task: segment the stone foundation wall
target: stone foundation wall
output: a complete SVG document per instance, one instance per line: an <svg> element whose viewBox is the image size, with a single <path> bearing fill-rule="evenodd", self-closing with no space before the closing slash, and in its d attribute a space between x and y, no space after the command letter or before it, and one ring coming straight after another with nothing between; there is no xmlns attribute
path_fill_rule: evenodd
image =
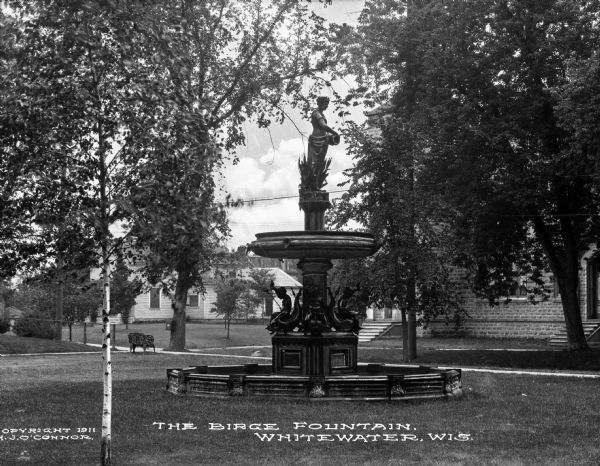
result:
<svg viewBox="0 0 600 466"><path fill-rule="evenodd" d="M452 325L448 326L441 322L432 323L429 327L423 330L423 336L444 336L492 338L521 338L548 339L561 331L564 327L564 321L527 321L521 320L517 321L495 320L487 319L485 320L467 320L457 331Z"/></svg>
<svg viewBox="0 0 600 466"><path fill-rule="evenodd" d="M464 273L458 268L453 274L454 282L461 284L459 291L459 299L468 316L463 320L459 329L455 329L453 322L447 325L443 320L433 321L423 332L423 336L454 336L496 338L524 338L547 339L564 329L564 319L560 295L554 293L546 300L533 305L527 298L512 298L491 307L486 300L478 298L469 290L463 278ZM549 273L546 277L548 290L553 290L552 277Z"/></svg>

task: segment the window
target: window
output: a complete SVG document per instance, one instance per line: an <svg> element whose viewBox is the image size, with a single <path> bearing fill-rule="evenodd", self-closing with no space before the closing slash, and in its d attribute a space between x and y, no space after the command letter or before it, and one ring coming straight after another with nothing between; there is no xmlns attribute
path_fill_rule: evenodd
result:
<svg viewBox="0 0 600 466"><path fill-rule="evenodd" d="M528 297L527 280L524 278L518 280L511 286L508 297L512 299L527 299Z"/></svg>
<svg viewBox="0 0 600 466"><path fill-rule="evenodd" d="M199 298L198 294L188 294L187 302L187 306L190 307L195 307L195 308L199 307Z"/></svg>
<svg viewBox="0 0 600 466"><path fill-rule="evenodd" d="M160 288L151 288L150 293L150 309L160 309Z"/></svg>
<svg viewBox="0 0 600 466"><path fill-rule="evenodd" d="M550 277L552 292L552 296L555 300L556 299L560 298L560 292L557 279L554 275L551 275Z"/></svg>

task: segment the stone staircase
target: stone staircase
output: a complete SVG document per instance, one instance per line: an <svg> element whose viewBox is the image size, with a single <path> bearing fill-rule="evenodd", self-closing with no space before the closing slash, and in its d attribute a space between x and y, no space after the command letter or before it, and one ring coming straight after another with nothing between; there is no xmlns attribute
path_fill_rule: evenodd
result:
<svg viewBox="0 0 600 466"><path fill-rule="evenodd" d="M383 320L379 321L364 321L358 335L358 342L368 342L373 340L380 336L384 331L388 329L394 321L388 320Z"/></svg>
<svg viewBox="0 0 600 466"><path fill-rule="evenodd" d="M583 329L590 348L596 349L600 349L600 338L594 338L590 341L592 334L600 332L600 322L595 322L583 322ZM549 339L549 345L556 348L562 348L567 346L567 333L565 328L563 330Z"/></svg>

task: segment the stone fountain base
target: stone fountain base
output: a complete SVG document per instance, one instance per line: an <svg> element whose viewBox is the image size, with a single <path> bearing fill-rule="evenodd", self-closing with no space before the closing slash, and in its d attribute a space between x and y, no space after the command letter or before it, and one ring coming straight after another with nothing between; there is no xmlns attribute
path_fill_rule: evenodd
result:
<svg viewBox="0 0 600 466"><path fill-rule="evenodd" d="M375 364L364 364L358 363L354 374L321 376L274 374L271 365L250 364L235 366L200 366L167 370L167 391L177 395L226 398L235 397L263 397L318 400L350 400L403 401L420 399L455 398L462 396L461 371L454 369L441 369L415 365Z"/></svg>
<svg viewBox="0 0 600 466"><path fill-rule="evenodd" d="M313 400L370 400L393 401L439 398L454 398L462 396L461 371L454 369L442 369L416 365L376 364L362 364L357 362L357 335L345 332L328 332L315 336L293 332L288 334L277 334L272 337L273 356L271 365L250 364L233 366L199 366L167 370L167 391L179 395L228 398L233 397L270 397L295 399L302 398Z"/></svg>

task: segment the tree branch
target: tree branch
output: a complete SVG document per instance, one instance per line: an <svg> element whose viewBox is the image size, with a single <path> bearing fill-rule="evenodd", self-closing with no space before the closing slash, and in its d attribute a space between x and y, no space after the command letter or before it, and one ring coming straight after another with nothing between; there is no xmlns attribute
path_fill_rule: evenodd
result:
<svg viewBox="0 0 600 466"><path fill-rule="evenodd" d="M238 85L244 71L248 66L250 62L255 56L259 49L272 34L273 30L284 14L292 5L296 3L294 0L287 0L278 11L268 28L243 61L238 70L233 81L215 105L211 113L212 127L217 122L221 122L225 118L215 118L224 103L233 93ZM236 104L240 109L243 104L243 102ZM230 115L235 112L226 112Z"/></svg>

